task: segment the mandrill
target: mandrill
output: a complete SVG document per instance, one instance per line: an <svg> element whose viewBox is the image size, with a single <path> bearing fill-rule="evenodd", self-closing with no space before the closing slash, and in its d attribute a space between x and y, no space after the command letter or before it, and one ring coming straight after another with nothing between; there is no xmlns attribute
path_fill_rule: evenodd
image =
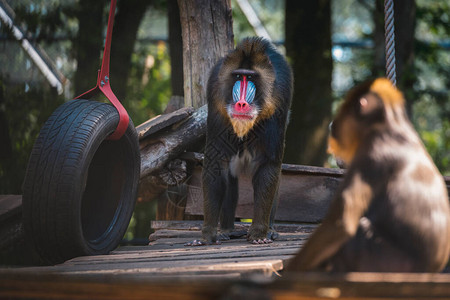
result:
<svg viewBox="0 0 450 300"><path fill-rule="evenodd" d="M269 243L278 236L272 227L277 203L276 199L284 147L285 133L292 95L292 72L285 59L271 43L261 38L246 38L237 47L217 63L210 74L207 89L208 112L205 154L202 178L204 201L204 222L202 230L202 239L193 241L185 245L202 245L216 243L220 240L229 239L234 230L235 212L238 200L238 175L251 176L254 192L254 211L253 222L246 237L252 244ZM216 233L220 219L220 234Z"/></svg>
<svg viewBox="0 0 450 300"><path fill-rule="evenodd" d="M450 252L450 216L449 199L444 181L406 115L403 95L386 79L376 79L365 83L350 91L331 126L330 148L338 158L342 159L348 167L343 183L335 196L323 221L304 246L291 262L286 270L290 271L324 270L342 272L437 272L445 268Z"/></svg>

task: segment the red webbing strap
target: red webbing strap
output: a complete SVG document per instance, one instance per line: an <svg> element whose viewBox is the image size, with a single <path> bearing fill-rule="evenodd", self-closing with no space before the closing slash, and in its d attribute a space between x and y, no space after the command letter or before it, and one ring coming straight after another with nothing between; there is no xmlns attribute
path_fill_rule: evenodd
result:
<svg viewBox="0 0 450 300"><path fill-rule="evenodd" d="M116 4L116 0L111 0L105 44L101 68L98 74L97 85L92 89L86 92L75 98L76 99L90 97L97 93L99 89L117 110L119 114L119 122L117 127L114 132L110 135L108 139L112 140L116 140L120 139L128 128L129 120L129 116L127 112L123 106L114 94L111 89L109 77L110 51L115 12Z"/></svg>

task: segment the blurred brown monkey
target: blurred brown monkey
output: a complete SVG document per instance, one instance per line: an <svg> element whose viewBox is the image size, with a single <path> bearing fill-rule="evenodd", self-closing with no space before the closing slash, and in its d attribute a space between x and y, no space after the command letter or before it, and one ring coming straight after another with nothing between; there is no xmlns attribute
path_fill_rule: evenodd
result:
<svg viewBox="0 0 450 300"><path fill-rule="evenodd" d="M288 267L288 271L324 270L335 271L405 272L436 272L442 270L448 261L450 250L450 216L449 199L444 181L406 115L403 95L387 79L382 78L366 82L350 91L331 126L330 150L348 166L344 180L332 203L324 220L293 260Z"/></svg>

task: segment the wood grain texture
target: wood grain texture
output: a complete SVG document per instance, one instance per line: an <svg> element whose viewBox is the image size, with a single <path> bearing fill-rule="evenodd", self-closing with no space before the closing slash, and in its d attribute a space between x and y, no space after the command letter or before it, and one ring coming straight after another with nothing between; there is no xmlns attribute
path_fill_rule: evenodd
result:
<svg viewBox="0 0 450 300"><path fill-rule="evenodd" d="M231 4L230 0L219 0L215 1L203 0L192 1L186 0L178 0L182 32L183 46L183 65L185 106L192 106L196 108L206 104L206 87L209 74L215 63L229 51L233 48L234 37L232 25Z"/></svg>
<svg viewBox="0 0 450 300"><path fill-rule="evenodd" d="M154 222L155 227L172 229L161 229L158 239L148 246L130 246L120 247L108 255L77 257L59 265L46 267L0 268L0 299L26 298L39 299L185 299L322 299L326 298L347 299L450 299L450 274L409 274L355 273L339 274L317 273L283 273L283 269L307 239L314 225L298 225L298 232L280 232L280 238L272 244L262 245L253 245L242 239L226 241L219 245L200 247L185 247L184 242L200 235L197 223L185 224L178 222ZM193 230L180 231L174 228L189 228Z"/></svg>
<svg viewBox="0 0 450 300"><path fill-rule="evenodd" d="M275 219L279 221L304 222L320 222L327 210L329 203L338 187L343 174L341 170L334 171L324 168L287 165L283 165L279 191L279 203L277 213ZM203 215L203 195L201 187L201 169L197 168L188 183L189 187L188 198L185 213L193 215ZM239 182L239 200L236 213L236 217L241 218L253 218L253 189L251 183L251 178L246 177L242 177Z"/></svg>
<svg viewBox="0 0 450 300"><path fill-rule="evenodd" d="M327 211L330 202L337 190L341 181L345 174L345 170L301 165L283 164L279 192L279 203L276 217L276 221L302 222L320 222ZM188 196L185 213L189 215L203 215L203 195L201 187L201 169L199 166L194 172L188 183L189 187ZM239 200L236 215L237 218L253 218L253 190L251 184L251 179L247 177L242 177L239 184ZM450 176L443 176L445 181L450 194Z"/></svg>
<svg viewBox="0 0 450 300"><path fill-rule="evenodd" d="M185 107L170 113L156 116L143 123L136 127L136 130L138 134L139 140L143 140L151 135L160 131L179 122L193 114L195 110L191 107Z"/></svg>
<svg viewBox="0 0 450 300"><path fill-rule="evenodd" d="M150 138L145 139L140 143L141 151L141 178L149 175L154 172L160 171L168 162L176 158L187 149L192 148L201 148L202 146L206 131L207 106L202 106L180 124L178 124Z"/></svg>

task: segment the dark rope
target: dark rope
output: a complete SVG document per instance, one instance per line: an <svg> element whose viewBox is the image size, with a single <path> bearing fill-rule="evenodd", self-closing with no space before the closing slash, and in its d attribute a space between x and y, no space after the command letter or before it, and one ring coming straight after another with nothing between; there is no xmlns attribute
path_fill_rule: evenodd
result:
<svg viewBox="0 0 450 300"><path fill-rule="evenodd" d="M394 21L394 5L393 0L385 0L384 3L385 25L385 42L386 64L386 75L391 82L396 86L396 77L395 54L395 44Z"/></svg>

